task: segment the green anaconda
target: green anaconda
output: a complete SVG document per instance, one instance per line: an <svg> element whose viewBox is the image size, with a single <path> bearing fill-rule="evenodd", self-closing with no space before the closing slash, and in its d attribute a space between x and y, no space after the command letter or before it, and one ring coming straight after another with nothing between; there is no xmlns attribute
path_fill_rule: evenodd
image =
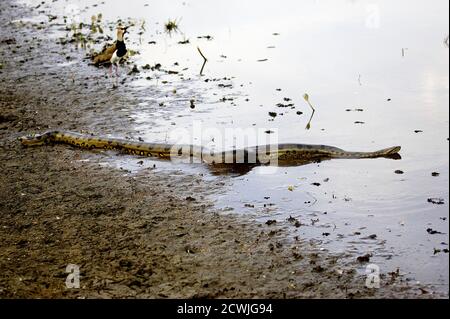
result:
<svg viewBox="0 0 450 319"><path fill-rule="evenodd" d="M134 155L167 159L184 158L189 160L211 164L239 164L260 165L276 163L280 165L297 165L301 163L311 162L329 159L352 159L375 158L399 158L400 146L393 147L374 152L349 152L335 147L323 145L293 144L280 144L250 147L244 149L221 152L214 152L204 147L192 145L177 145L139 142L134 142L122 139L99 137L70 132L51 131L40 135L32 135L19 138L23 146L34 146L52 144L65 144L86 149L94 149L117 150L129 154Z"/></svg>

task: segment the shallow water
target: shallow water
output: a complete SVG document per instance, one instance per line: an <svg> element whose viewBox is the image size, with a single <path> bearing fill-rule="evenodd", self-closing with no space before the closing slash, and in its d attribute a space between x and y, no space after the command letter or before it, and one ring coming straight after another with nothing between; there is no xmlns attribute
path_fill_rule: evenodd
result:
<svg viewBox="0 0 450 319"><path fill-rule="evenodd" d="M227 178L228 185L224 194L213 198L218 208L259 218L284 221L291 215L306 225L293 230L293 235L316 240L320 246L333 252L346 251L357 255L373 252L375 262L386 272L399 268L411 278L448 290L448 253L434 254L434 249L448 249L449 117L449 50L445 40L448 35L448 1L400 0L394 1L320 0L250 1L129 1L125 7L122 1L71 0L48 3L57 15L77 13L72 18L89 24L91 15L101 13L106 21L130 18L136 25L130 29L129 47L141 53L131 59L138 66L161 64L163 69L181 72L171 75L160 72L143 72L133 84L135 90L149 101L131 113L136 125L132 128L148 141L177 142L202 143L212 147L246 146L235 131L225 137L225 129L239 128L262 134L264 139L250 139L249 144L260 144L271 139L286 142L332 145L350 150L367 151L398 145L402 146L402 160L337 160L297 167L279 168L268 173L265 168L258 168L243 176ZM178 19L180 32L169 35L164 32L164 23L170 19ZM307 92L316 109L310 129L306 129L312 112L302 97ZM197 50L197 45L208 58L203 77L199 76L203 61ZM443 206L428 203L428 198L443 198ZM427 234L428 227L448 234L442 235ZM294 103L294 107L278 108L277 103ZM194 135L200 125L203 129L202 137ZM378 235L376 240L361 239L373 234ZM191 98L195 100L196 109L189 108ZM277 133L270 136L264 133L267 129ZM268 112L278 112L273 121ZM26 1L34 6L41 1ZM197 37L211 35L212 40ZM190 44L178 44L188 38ZM118 165L126 165L121 158ZM405 174L394 174L401 169ZM141 27L145 20L145 32Z"/></svg>

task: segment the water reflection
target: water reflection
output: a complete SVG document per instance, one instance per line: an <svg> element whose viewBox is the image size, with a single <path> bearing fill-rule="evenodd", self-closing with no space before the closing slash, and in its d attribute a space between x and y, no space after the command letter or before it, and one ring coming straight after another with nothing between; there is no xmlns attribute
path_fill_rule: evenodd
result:
<svg viewBox="0 0 450 319"><path fill-rule="evenodd" d="M218 176L228 176L235 177L244 176L250 173L254 169L259 166L263 166L265 165L249 164L243 163L241 164L214 164L208 165L208 168L213 175ZM280 167L297 167L304 166L312 164L317 164L328 161L333 159L325 157L323 158L317 158L309 160L305 159L293 160L286 161L278 160L276 165L269 165L273 168ZM393 155L380 156L386 159L397 160L401 160L402 158L400 154L391 154Z"/></svg>

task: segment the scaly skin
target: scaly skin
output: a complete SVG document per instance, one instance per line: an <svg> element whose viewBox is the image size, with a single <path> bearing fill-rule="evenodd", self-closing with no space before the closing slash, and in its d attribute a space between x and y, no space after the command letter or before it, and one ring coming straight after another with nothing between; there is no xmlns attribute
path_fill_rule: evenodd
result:
<svg viewBox="0 0 450 319"><path fill-rule="evenodd" d="M323 145L293 144L281 144L253 147L232 151L214 153L203 147L191 145L179 145L132 142L124 139L102 138L70 132L51 131L41 135L27 136L19 138L22 145L30 147L51 144L65 144L86 149L120 150L127 154L150 157L156 157L165 159L182 158L213 164L252 164L257 165L278 163L282 165L295 165L299 163L339 158L357 159L370 158L398 158L401 147L394 147L374 152L349 152L335 147Z"/></svg>

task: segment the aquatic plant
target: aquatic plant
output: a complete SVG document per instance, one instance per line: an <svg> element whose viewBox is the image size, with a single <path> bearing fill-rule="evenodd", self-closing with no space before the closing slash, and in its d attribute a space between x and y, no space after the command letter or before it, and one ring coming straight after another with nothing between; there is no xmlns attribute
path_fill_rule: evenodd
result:
<svg viewBox="0 0 450 319"><path fill-rule="evenodd" d="M208 60L203 53L199 47L197 47L197 49L199 53L203 59L204 61L202 67L200 71L200 76L203 76L203 72L207 62L208 62Z"/></svg>
<svg viewBox="0 0 450 319"><path fill-rule="evenodd" d="M176 33L179 32L179 21L175 20L171 20L169 19L167 23L166 21L164 28L165 26L165 32L169 34L170 35L172 35L172 33Z"/></svg>
<svg viewBox="0 0 450 319"><path fill-rule="evenodd" d="M310 130L311 128L311 123L314 116L316 110L315 109L311 103L310 104L310 99L309 95L305 93L303 97L312 110L313 111L310 119L306 127L307 130Z"/></svg>
<svg viewBox="0 0 450 319"><path fill-rule="evenodd" d="M104 33L103 29L101 25L102 21L102 14L100 13L97 15L93 15L91 18L91 32L94 33L98 33L102 34Z"/></svg>

